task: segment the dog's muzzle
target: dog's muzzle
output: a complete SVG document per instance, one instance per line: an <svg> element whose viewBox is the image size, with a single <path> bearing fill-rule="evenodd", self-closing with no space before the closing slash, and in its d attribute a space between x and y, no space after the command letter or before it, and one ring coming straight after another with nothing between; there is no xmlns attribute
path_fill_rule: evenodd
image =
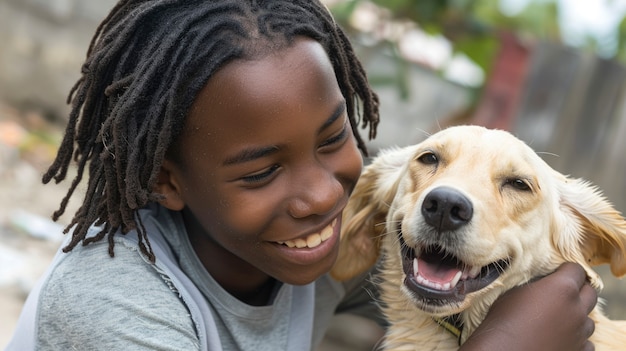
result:
<svg viewBox="0 0 626 351"><path fill-rule="evenodd" d="M421 211L425 222L430 228L430 234L423 236L428 238L428 242L417 242L414 247L410 247L405 241L400 230L399 239L401 246L402 264L405 275L404 284L422 304L430 306L439 306L463 301L466 295L484 288L497 279L510 263L506 258L481 267L472 266L459 259L455 252L460 249L457 234L458 230L469 224L473 216L473 204L465 195L450 187L441 186L432 190L426 195L422 204Z"/></svg>

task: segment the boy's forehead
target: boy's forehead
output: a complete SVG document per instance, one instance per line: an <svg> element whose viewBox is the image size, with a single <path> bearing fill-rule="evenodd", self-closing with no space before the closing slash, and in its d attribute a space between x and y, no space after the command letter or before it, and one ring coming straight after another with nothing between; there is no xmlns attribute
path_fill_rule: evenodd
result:
<svg viewBox="0 0 626 351"><path fill-rule="evenodd" d="M281 51L257 60L237 60L226 65L216 73L200 91L190 110L176 144L183 160L196 160L199 154L217 165L243 149L277 147L285 148L297 140L316 137L334 114L345 102L328 56L320 44L311 40L302 40Z"/></svg>
<svg viewBox="0 0 626 351"><path fill-rule="evenodd" d="M295 41L289 46L282 46L277 50L273 50L268 52L264 55L249 59L237 59L227 64L221 69L206 83L211 85L211 81L221 79L240 84L245 87L253 88L266 82L277 83L273 80L284 79L295 82L303 71L316 69L321 66L328 68L332 71L332 66L327 54L321 44L311 39L302 37ZM225 83L223 81L217 84Z"/></svg>
<svg viewBox="0 0 626 351"><path fill-rule="evenodd" d="M345 110L345 102L331 63L321 45L314 41L299 41L290 47L259 60L239 60L226 65L212 77L201 91L193 104L177 144L184 160L196 161L202 159L216 167L225 164L231 159L241 159L240 155L260 154L267 155L278 150L285 152L308 152L310 147L319 143L319 136L331 122Z"/></svg>
<svg viewBox="0 0 626 351"><path fill-rule="evenodd" d="M317 92L315 98L325 100L334 99L339 89L332 65L326 53L320 44L310 39L299 39L290 46L257 59L251 60L245 60L241 59L230 62L214 74L199 93L191 107L189 119L194 120L193 116L200 114L206 116L218 110L222 110L226 107L243 112L252 113L266 109L276 109L287 106L283 103L290 98L294 100L303 95L311 95Z"/></svg>

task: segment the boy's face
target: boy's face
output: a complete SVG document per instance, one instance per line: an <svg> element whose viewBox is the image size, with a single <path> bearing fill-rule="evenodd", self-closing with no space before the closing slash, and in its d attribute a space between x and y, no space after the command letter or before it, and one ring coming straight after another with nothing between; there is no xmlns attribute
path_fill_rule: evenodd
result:
<svg viewBox="0 0 626 351"><path fill-rule="evenodd" d="M161 203L171 209L182 210L188 234L198 256L206 268L219 283L231 292L251 290L271 277L290 284L307 284L330 270L337 256L341 213L362 170L362 158L355 142L345 109L345 103L327 55L317 42L307 39L299 39L291 47L280 50L258 60L232 62L217 72L200 93L191 110L179 141L178 162L165 161L157 189L168 197Z"/></svg>

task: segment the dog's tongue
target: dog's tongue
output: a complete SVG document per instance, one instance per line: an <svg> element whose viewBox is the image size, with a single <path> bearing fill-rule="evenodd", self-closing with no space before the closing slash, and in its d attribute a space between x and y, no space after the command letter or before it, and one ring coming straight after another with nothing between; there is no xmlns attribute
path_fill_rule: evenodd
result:
<svg viewBox="0 0 626 351"><path fill-rule="evenodd" d="M432 282L444 284L452 281L453 279L459 271L457 267L445 262L438 261L434 262L429 262L422 259L418 259L419 273L422 277Z"/></svg>

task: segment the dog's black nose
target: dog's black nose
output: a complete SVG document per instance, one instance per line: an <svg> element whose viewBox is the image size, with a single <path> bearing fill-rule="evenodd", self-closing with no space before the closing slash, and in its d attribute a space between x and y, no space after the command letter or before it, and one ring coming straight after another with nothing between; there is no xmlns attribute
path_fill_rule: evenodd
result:
<svg viewBox="0 0 626 351"><path fill-rule="evenodd" d="M454 230L466 224L471 220L473 213L473 207L471 201L465 196L453 188L441 186L432 190L426 196L422 205L421 211L426 222L440 231L445 231Z"/></svg>

